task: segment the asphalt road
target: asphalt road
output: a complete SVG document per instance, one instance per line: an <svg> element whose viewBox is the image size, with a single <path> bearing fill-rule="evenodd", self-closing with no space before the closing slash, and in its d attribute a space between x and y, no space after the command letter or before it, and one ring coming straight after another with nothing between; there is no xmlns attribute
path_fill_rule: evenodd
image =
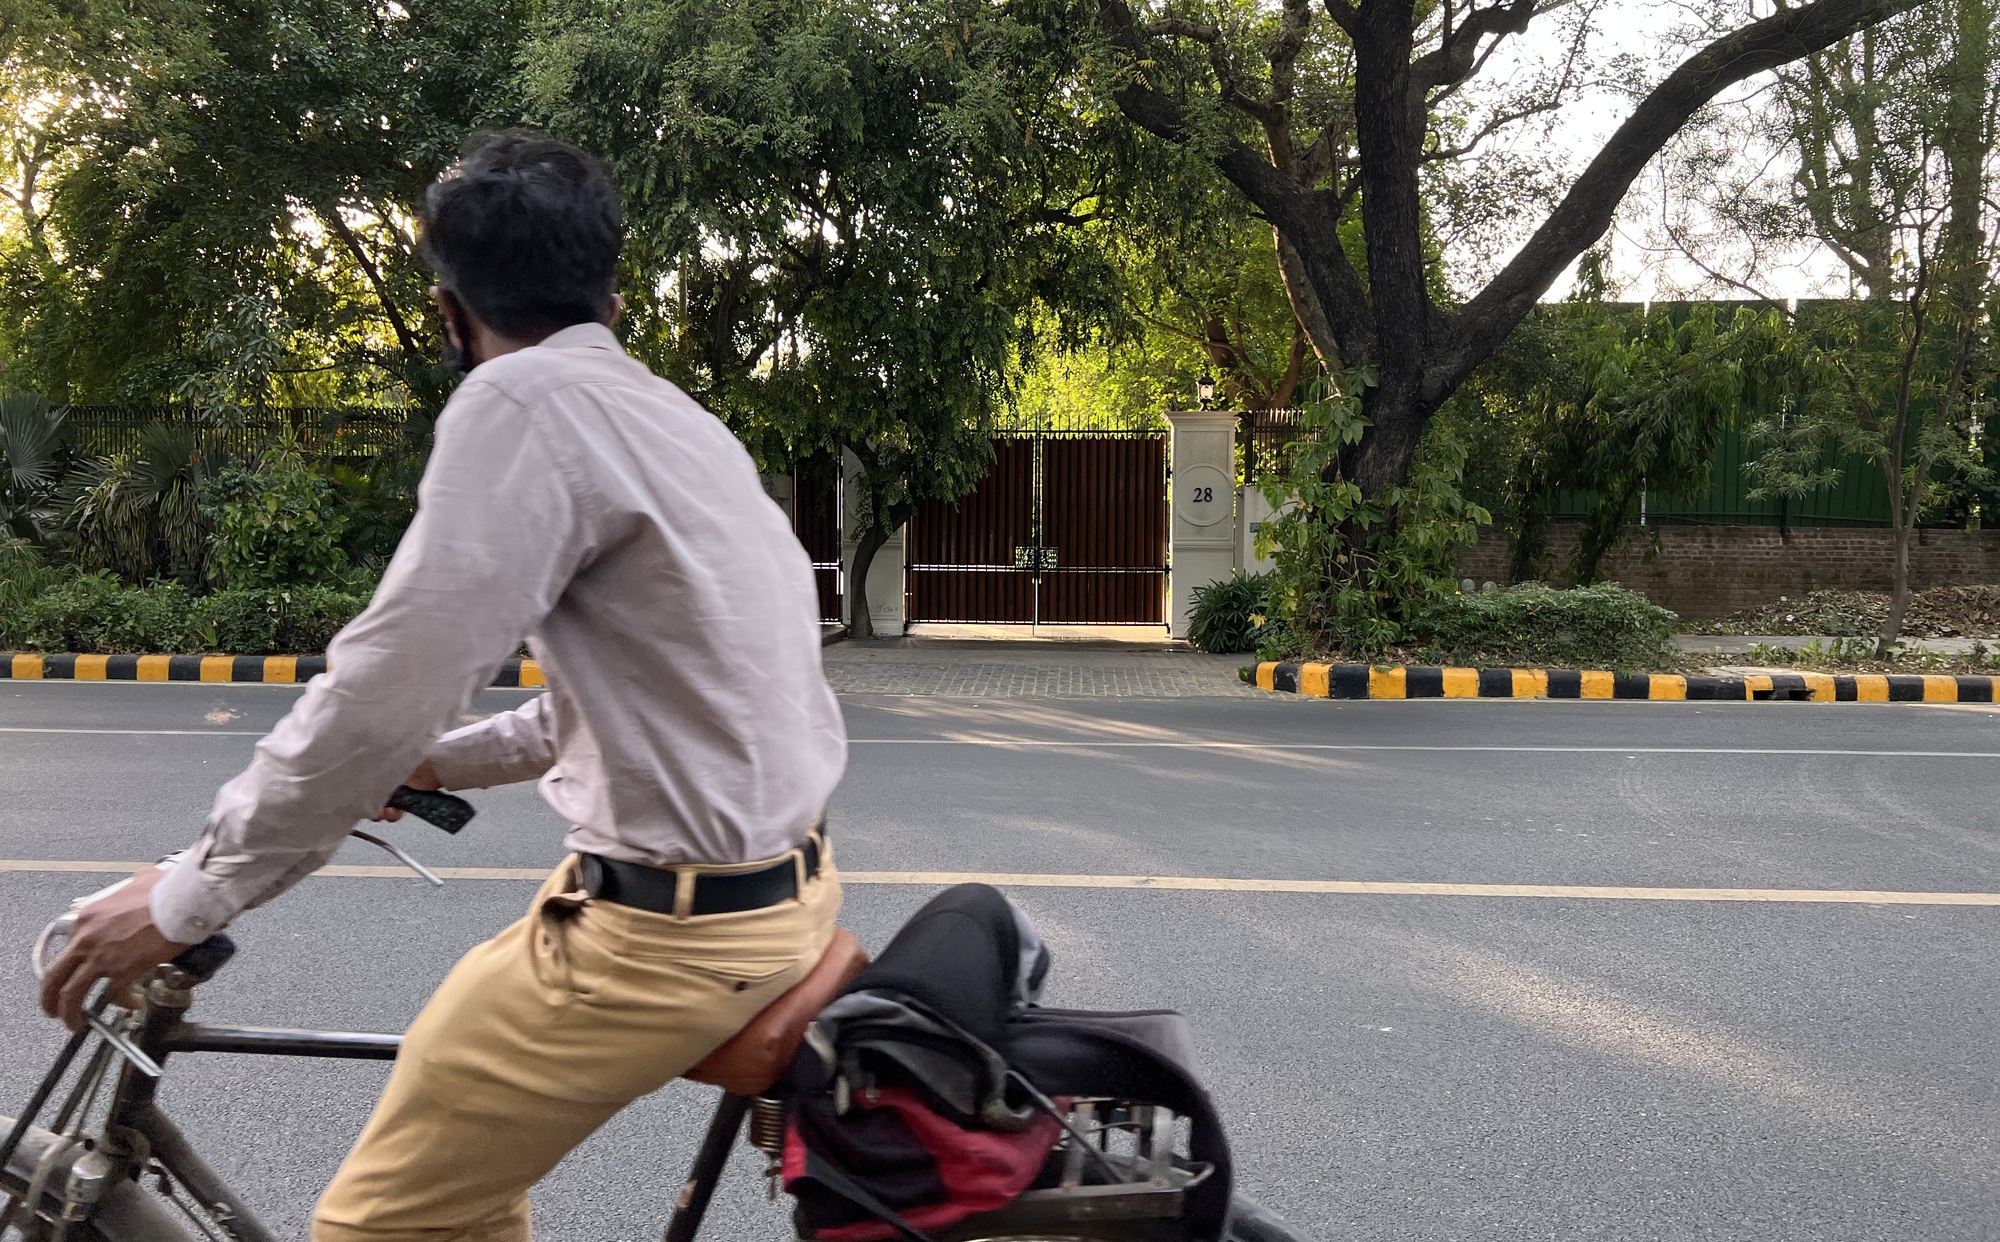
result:
<svg viewBox="0 0 2000 1242"><path fill-rule="evenodd" d="M1999 906L1654 901L1018 888L1057 955L1051 1002L1088 1007L1175 1006L1191 1015L1248 1191L1320 1239L2000 1239ZM853 697L845 702L856 746L831 819L845 869L1835 890L2000 892L1993 774L2000 769L2000 712L1908 706L1235 700L1011 700ZM0 859L149 859L190 839L211 797L295 693L272 687L0 683ZM404 1025L457 955L516 915L532 890L525 882L317 878L237 925L243 953L198 1001L213 1020L388 1030ZM165 1096L208 1154L285 1235L303 1236L307 1208L366 1116L382 1067L215 1056L176 1063ZM679 1085L631 1109L576 1153L537 1194L538 1234L551 1239L656 1239L696 1138L708 1092ZM532 867L556 861L562 826L526 787L473 794L482 816L460 840L409 823L392 831L436 865ZM0 952L0 1109L10 1112L59 1040L33 1009L24 952ZM104 876L0 872L0 945L25 946L41 923ZM784 1238L782 1205L765 1204L747 1153L723 1189L708 1237ZM877 947L931 890L913 885L853 885L843 920ZM482 711L520 701L519 692L491 692Z"/></svg>

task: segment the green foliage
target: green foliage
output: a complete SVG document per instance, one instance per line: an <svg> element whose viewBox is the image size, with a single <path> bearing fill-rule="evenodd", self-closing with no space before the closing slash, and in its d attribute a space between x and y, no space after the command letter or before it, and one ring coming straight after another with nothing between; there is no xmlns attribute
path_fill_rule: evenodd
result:
<svg viewBox="0 0 2000 1242"><path fill-rule="evenodd" d="M431 429L430 420L415 420L405 431L400 445L360 466L337 464L327 472L342 526L341 547L349 562L373 572L385 567L416 512L418 487L428 458Z"/></svg>
<svg viewBox="0 0 2000 1242"><path fill-rule="evenodd" d="M211 464L220 458L216 444L190 427L154 423L141 430L139 450L84 464L65 488L65 525L71 536L70 557L85 571L108 570L135 584L166 577L196 587L207 579L211 529L199 503L200 488Z"/></svg>
<svg viewBox="0 0 2000 1242"><path fill-rule="evenodd" d="M0 221L0 352L15 380L74 401L155 402L178 398L213 406L407 396L432 405L444 396L424 294L427 280L411 228L425 187L454 156L468 129L518 118L510 86L530 7L522 0L427 0L361 5L315 0L216 5L157 0L141 5L28 1L35 34L9 46L0 101L0 177L8 191Z"/></svg>
<svg viewBox="0 0 2000 1242"><path fill-rule="evenodd" d="M1188 641L1198 650L1215 653L1235 653L1255 650L1265 628L1269 625L1270 574L1253 574L1196 587L1192 594Z"/></svg>
<svg viewBox="0 0 2000 1242"><path fill-rule="evenodd" d="M297 586L280 589L223 590L201 600L196 620L206 647L235 654L308 654L321 652L344 625L366 608L369 594L332 586Z"/></svg>
<svg viewBox="0 0 2000 1242"><path fill-rule="evenodd" d="M1557 590L1537 582L1496 591L1442 596L1433 600L1414 625L1424 661L1473 666L1541 665L1623 671L1653 669L1671 665L1675 657L1673 638L1677 616L1634 592L1612 584Z"/></svg>
<svg viewBox="0 0 2000 1242"><path fill-rule="evenodd" d="M0 533L37 544L46 541L46 527L65 471L64 447L66 410L52 407L40 394L21 392L0 394Z"/></svg>
<svg viewBox="0 0 2000 1242"><path fill-rule="evenodd" d="M1360 393L1372 377L1354 373L1337 396L1304 408L1298 438L1284 447L1282 471L1257 481L1277 514L1263 524L1257 539L1258 555L1274 561L1270 587L1271 615L1279 621L1260 641L1260 655L1267 659L1336 653L1369 658L1408 638L1410 625L1435 600L1451 594L1457 552L1476 538L1477 527L1491 515L1465 499L1456 485L1465 468L1466 446L1446 435L1432 435L1414 461L1407 484L1389 489L1382 502L1367 500L1358 485L1340 476L1339 463L1343 450L1359 441L1367 425L1360 412Z"/></svg>
<svg viewBox="0 0 2000 1242"><path fill-rule="evenodd" d="M115 575L103 571L75 576L50 588L13 611L0 624L11 646L52 651L86 653L176 653L203 649L191 634L197 598L179 584L162 584L147 588L122 587Z"/></svg>
<svg viewBox="0 0 2000 1242"><path fill-rule="evenodd" d="M329 587L227 590L200 597L178 583L158 583L145 587L126 587L107 571L62 578L18 566L16 554L0 546L0 641L7 649L78 653L128 654L221 652L231 654L310 654L322 651L337 631L368 605L368 594Z"/></svg>
<svg viewBox="0 0 2000 1242"><path fill-rule="evenodd" d="M1065 71L1063 43L998 6L941 0L883 7L852 0L638 0L615 7L564 0L550 5L526 64L533 109L555 130L611 157L626 191L631 232L627 262L646 279L628 283L627 330L633 349L719 413L762 461L776 465L845 448L862 462L857 508L892 530L921 498L957 498L976 483L991 456L987 433L1015 380L1015 364L1035 349L1031 312L1046 305L1067 312L1102 296L1111 283L1070 222L1086 162L1054 85Z"/></svg>
<svg viewBox="0 0 2000 1242"><path fill-rule="evenodd" d="M236 463L211 474L202 486L201 505L215 531L211 554L216 577L229 589L284 588L330 584L341 580L350 563L340 541L348 520L336 505L334 484L289 449L267 450L254 469Z"/></svg>
<svg viewBox="0 0 2000 1242"><path fill-rule="evenodd" d="M9 619L21 616L24 610L62 580L63 574L47 564L36 548L26 540L0 534L0 649L20 642L9 630Z"/></svg>
<svg viewBox="0 0 2000 1242"><path fill-rule="evenodd" d="M1531 316L1474 380L1467 395L1482 407L1469 419L1458 409L1443 416L1454 428L1480 422L1467 433L1482 441L1483 491L1497 494L1513 549L1512 577L1517 581L1540 577L1546 552L1545 506L1552 494L1563 490L1588 496L1576 560L1567 568L1570 581L1589 585L1638 514L1642 494L1676 495L1706 488L1723 429L1764 413L1801 409L1822 399L1827 375L1780 309L1750 305L1731 310L1715 305L1620 307L1598 303L1606 282L1600 255L1591 255L1574 299Z"/></svg>

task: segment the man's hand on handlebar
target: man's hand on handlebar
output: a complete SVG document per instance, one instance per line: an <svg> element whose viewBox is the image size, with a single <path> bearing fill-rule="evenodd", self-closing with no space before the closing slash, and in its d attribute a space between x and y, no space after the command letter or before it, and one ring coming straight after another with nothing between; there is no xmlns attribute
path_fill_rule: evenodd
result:
<svg viewBox="0 0 2000 1242"><path fill-rule="evenodd" d="M407 787L420 790L431 791L440 789L441 781L431 762L425 759L403 783ZM373 819L379 822L398 822L406 812L395 807L385 806Z"/></svg>
<svg viewBox="0 0 2000 1242"><path fill-rule="evenodd" d="M43 1011L75 1031L82 1030L88 994L99 979L108 979L114 1003L140 982L157 966L173 959L189 945L171 941L153 924L149 895L163 873L152 867L136 873L129 883L79 909L66 946L42 980L40 997Z"/></svg>

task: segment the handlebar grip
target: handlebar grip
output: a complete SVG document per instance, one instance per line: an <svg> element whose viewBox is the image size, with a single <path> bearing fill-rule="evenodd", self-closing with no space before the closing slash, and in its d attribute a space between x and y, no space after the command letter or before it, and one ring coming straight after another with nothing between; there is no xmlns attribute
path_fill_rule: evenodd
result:
<svg viewBox="0 0 2000 1242"><path fill-rule="evenodd" d="M474 818L476 811L472 804L460 797L437 790L420 790L404 785L397 788L388 799L387 805L414 815L449 833L457 833Z"/></svg>
<svg viewBox="0 0 2000 1242"><path fill-rule="evenodd" d="M236 953L236 944L226 935L218 933L187 949L173 959L171 964L188 975L195 984L205 982L214 976Z"/></svg>

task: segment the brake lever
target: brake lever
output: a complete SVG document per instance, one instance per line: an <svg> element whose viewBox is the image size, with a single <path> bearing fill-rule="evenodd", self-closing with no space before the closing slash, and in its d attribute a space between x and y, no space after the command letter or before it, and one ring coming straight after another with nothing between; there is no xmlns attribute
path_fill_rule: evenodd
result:
<svg viewBox="0 0 2000 1242"><path fill-rule="evenodd" d="M361 839L378 847L389 853L402 863L434 886L444 887L445 881L413 857L389 841L366 831L357 828L350 831L351 836Z"/></svg>

